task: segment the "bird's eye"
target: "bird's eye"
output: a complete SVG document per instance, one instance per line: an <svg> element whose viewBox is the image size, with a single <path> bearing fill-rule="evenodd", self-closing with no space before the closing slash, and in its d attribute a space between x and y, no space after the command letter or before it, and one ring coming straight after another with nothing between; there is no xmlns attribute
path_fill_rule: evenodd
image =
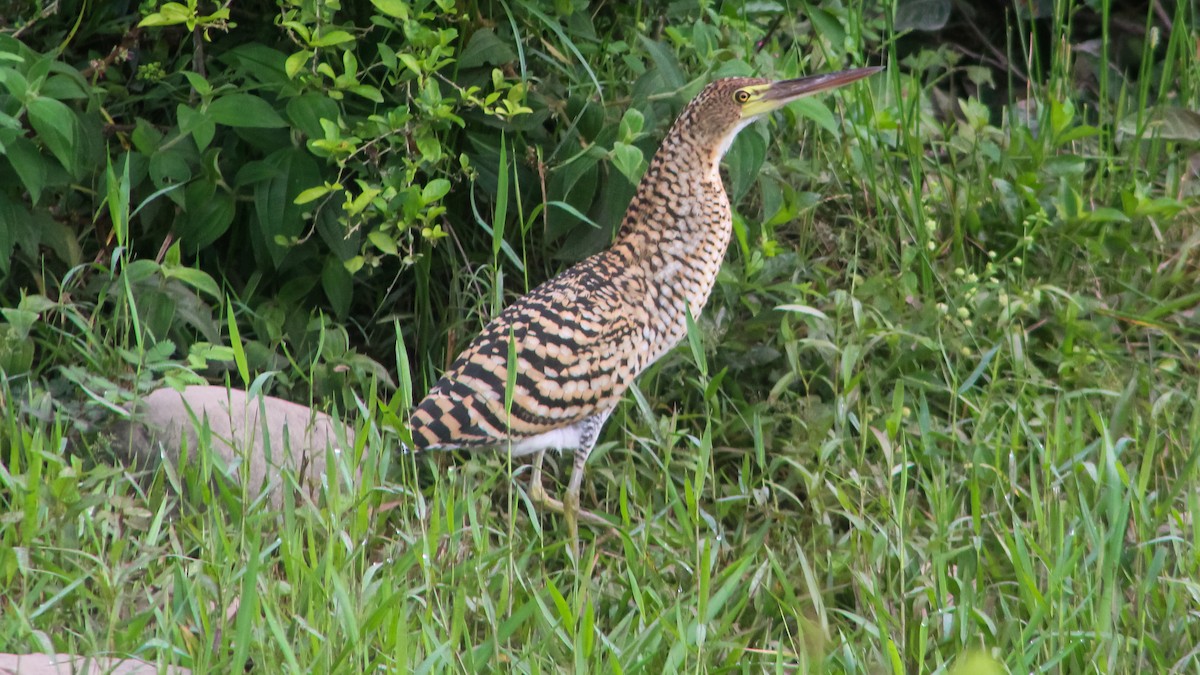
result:
<svg viewBox="0 0 1200 675"><path fill-rule="evenodd" d="M735 100L739 103L746 103L751 97L749 92L745 90L737 90L734 95Z"/></svg>

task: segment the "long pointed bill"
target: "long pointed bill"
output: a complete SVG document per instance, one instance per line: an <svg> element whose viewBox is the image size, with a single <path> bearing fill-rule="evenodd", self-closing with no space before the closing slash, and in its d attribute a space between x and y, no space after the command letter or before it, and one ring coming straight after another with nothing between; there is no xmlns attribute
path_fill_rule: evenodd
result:
<svg viewBox="0 0 1200 675"><path fill-rule="evenodd" d="M779 81L766 85L761 94L761 98L746 105L743 112L746 117L755 116L771 111L800 98L855 82L883 70L881 67L866 67Z"/></svg>

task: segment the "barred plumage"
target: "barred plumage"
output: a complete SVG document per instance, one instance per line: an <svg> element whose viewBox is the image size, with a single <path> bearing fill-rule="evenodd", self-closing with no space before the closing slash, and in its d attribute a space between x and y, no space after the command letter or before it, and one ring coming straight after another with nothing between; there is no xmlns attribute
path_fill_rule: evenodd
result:
<svg viewBox="0 0 1200 675"><path fill-rule="evenodd" d="M775 83L755 78L731 78L712 82L683 110L647 168L611 247L564 271L503 310L463 352L415 410L411 422L413 440L419 449L493 448L517 455L538 452L530 493L537 499L565 512L573 537L583 465L603 424L635 377L685 336L687 311L698 317L712 289L731 235L732 211L719 175L719 162L741 128L791 100L863 78L879 69L866 68ZM547 449L576 450L575 466L564 506L545 496L540 483L541 452ZM505 409L511 341L516 373L511 408Z"/></svg>

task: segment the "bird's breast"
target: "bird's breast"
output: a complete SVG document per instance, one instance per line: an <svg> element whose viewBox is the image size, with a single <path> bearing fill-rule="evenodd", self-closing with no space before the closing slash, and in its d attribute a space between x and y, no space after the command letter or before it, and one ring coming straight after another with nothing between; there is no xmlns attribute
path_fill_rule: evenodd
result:
<svg viewBox="0 0 1200 675"><path fill-rule="evenodd" d="M711 293L728 245L731 233L731 213L723 190L715 191L705 191L706 197L695 201L689 218L677 220L659 229L657 239L651 243L643 259L648 282L644 298L646 323L643 329L643 338L647 346L643 356L643 367L652 363L681 340L686 333L687 312L698 318Z"/></svg>

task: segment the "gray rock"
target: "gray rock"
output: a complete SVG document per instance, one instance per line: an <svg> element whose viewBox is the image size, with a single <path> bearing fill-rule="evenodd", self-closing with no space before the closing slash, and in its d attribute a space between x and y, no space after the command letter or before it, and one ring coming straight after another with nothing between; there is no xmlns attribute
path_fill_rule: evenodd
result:
<svg viewBox="0 0 1200 675"><path fill-rule="evenodd" d="M343 438L348 450L353 450L355 439L354 430L324 413L284 400L268 396L249 396L245 391L215 386L190 386L181 391L165 387L154 390L132 408L131 418L116 425L115 447L143 466L153 469L165 460L177 468L186 446L190 462L195 460L203 428L207 425L210 450L221 458L231 470L231 476L244 477L251 500L265 492L274 507L281 507L283 491L292 483L280 474L286 467L311 497L316 497L325 474L327 448L340 454Z"/></svg>

